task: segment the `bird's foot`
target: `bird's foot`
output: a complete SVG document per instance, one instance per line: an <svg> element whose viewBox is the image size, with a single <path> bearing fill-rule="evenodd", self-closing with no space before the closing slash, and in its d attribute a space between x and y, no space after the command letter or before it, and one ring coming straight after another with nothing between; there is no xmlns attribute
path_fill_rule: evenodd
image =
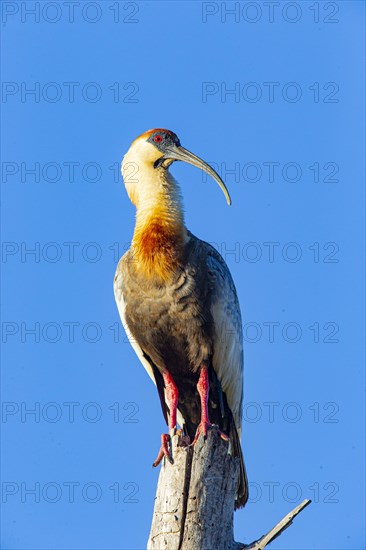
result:
<svg viewBox="0 0 366 550"><path fill-rule="evenodd" d="M229 441L229 437L218 429L218 426L207 421L201 421L197 428L196 434L191 446L194 446L198 439L200 435L203 435L205 440L207 438L207 434L208 430L212 429L216 429L219 435L223 440L228 442Z"/></svg>
<svg viewBox="0 0 366 550"><path fill-rule="evenodd" d="M169 446L171 439L169 434L162 434L161 437L161 446L157 457L152 466L157 467L160 463L164 457L172 464L173 464L173 459L170 452L169 447Z"/></svg>

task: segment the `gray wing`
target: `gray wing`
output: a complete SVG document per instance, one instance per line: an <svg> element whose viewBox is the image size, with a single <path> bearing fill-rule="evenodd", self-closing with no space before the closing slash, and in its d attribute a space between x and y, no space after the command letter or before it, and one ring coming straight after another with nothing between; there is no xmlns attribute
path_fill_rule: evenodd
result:
<svg viewBox="0 0 366 550"><path fill-rule="evenodd" d="M213 367L220 381L227 398L228 404L232 412L239 435L241 435L242 417L243 383L243 344L241 312L234 283L226 263L217 251L207 243L203 243L210 249L207 259L207 268L214 276L215 282L211 302L211 309L214 325Z"/></svg>

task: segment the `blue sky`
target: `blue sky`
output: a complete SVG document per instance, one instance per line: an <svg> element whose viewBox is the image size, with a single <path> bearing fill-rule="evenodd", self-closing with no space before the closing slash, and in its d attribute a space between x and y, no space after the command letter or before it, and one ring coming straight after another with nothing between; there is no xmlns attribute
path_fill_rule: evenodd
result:
<svg viewBox="0 0 366 550"><path fill-rule="evenodd" d="M215 244L227 261L236 283L243 314L245 349L245 393L243 443L251 494L247 508L235 514L235 538L247 543L258 538L305 497L314 502L272 546L276 549L364 549L364 513L363 238L364 76L363 72L364 2L281 2L279 6L261 2L115 2L105 1L66 6L64 2L2 2L2 121L6 138L2 146L2 331L3 353L2 388L2 548L7 549L73 550L138 549L146 547L158 473L151 468L164 426L156 390L124 337L114 300L112 284L117 260L127 247L134 227L134 209L125 193L118 166L132 139L151 127L167 127L179 135L183 145L219 169L232 195L233 206L229 209L217 185L193 167L176 163L171 170L181 184L188 228L201 238Z"/></svg>

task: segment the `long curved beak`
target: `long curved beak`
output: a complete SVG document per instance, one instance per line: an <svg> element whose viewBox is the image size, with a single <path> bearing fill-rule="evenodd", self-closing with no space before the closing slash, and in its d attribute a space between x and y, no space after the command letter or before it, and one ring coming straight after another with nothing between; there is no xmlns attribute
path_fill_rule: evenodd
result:
<svg viewBox="0 0 366 550"><path fill-rule="evenodd" d="M209 175L217 182L224 194L228 205L231 205L231 199L227 188L225 184L221 178L214 169L201 159L188 150L183 147L179 145L170 148L164 155L164 159L168 160L181 161L190 164L199 168L205 172Z"/></svg>

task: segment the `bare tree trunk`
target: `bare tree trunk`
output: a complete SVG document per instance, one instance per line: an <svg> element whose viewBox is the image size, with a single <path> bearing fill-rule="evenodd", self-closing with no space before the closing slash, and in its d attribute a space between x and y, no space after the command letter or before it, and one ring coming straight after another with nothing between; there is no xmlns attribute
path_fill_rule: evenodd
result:
<svg viewBox="0 0 366 550"><path fill-rule="evenodd" d="M306 500L285 517L279 524L266 535L248 546L233 540L233 519L235 494L239 472L239 461L227 453L228 444L219 437L216 430L210 430L206 441L200 436L194 448L180 446L181 440L177 434L173 439L172 445L174 464L164 461L160 472L155 502L152 524L148 544L148 550L237 550L245 548L249 550L261 550L287 527L293 519L310 501Z"/></svg>

